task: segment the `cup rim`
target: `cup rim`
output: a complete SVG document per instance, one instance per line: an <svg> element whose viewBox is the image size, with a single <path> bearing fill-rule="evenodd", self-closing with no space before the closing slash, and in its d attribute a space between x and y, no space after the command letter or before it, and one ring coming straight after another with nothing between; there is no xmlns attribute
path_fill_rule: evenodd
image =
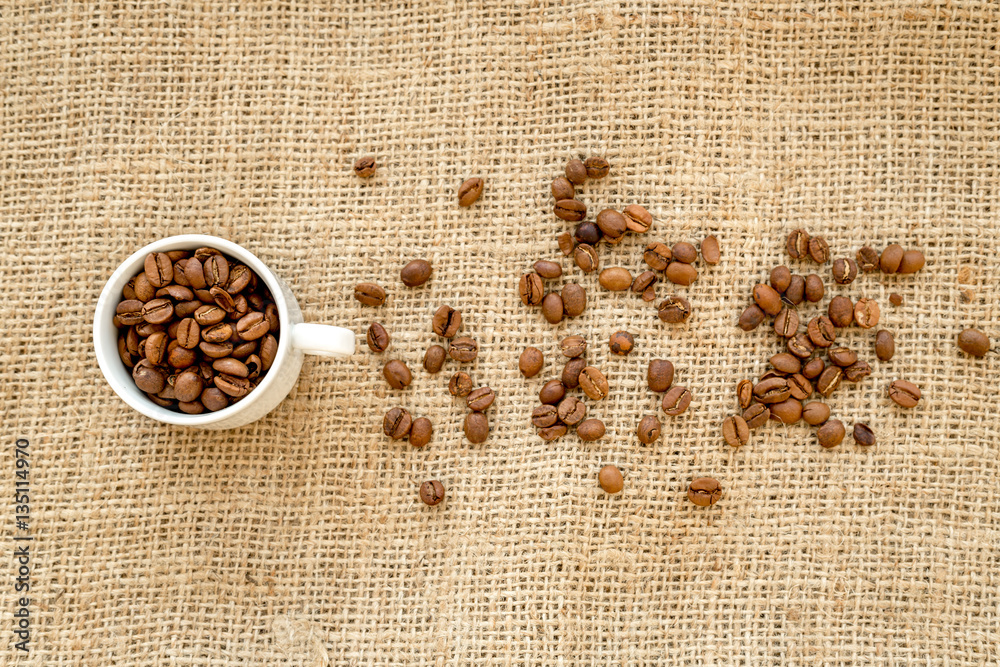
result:
<svg viewBox="0 0 1000 667"><path fill-rule="evenodd" d="M98 362L105 379L117 395L128 405L142 414L158 421L175 425L199 427L227 420L250 408L264 396L271 385L277 381L278 369L288 358L291 346L291 327L287 301L275 274L256 255L236 243L214 236L199 234L183 234L163 238L148 244L133 253L119 265L106 282L98 299L93 322L93 343ZM121 298L121 290L130 278L137 274L148 253L175 250L193 250L202 246L212 247L248 265L267 286L278 310L280 329L277 352L271 368L253 391L240 401L221 410L193 415L173 411L153 403L134 384L128 385L132 375L121 361L117 347L117 332L112 322L114 312ZM124 383L119 380L110 364L118 363L129 380Z"/></svg>

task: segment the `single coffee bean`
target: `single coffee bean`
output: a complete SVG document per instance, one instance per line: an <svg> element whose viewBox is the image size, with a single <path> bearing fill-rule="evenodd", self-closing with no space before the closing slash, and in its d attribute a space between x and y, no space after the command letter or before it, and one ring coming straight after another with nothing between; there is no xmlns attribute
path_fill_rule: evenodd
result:
<svg viewBox="0 0 1000 667"><path fill-rule="evenodd" d="M145 341L145 345L143 349L143 356L151 363L155 365L162 365L166 360L166 356L169 343L168 336L165 332L154 332ZM136 345L136 352L129 352L138 356L138 345Z"/></svg>
<svg viewBox="0 0 1000 667"><path fill-rule="evenodd" d="M773 326L774 330L778 335L789 339L796 335L800 323L798 314L793 308L785 307L778 313Z"/></svg>
<svg viewBox="0 0 1000 667"><path fill-rule="evenodd" d="M174 308L172 303L169 299L157 298L143 304L141 312L143 320L152 324L160 324L168 322L174 316Z"/></svg>
<svg viewBox="0 0 1000 667"><path fill-rule="evenodd" d="M657 275L652 271L644 271L635 278L631 285L631 291L635 293L642 294L657 282Z"/></svg>
<svg viewBox="0 0 1000 667"><path fill-rule="evenodd" d="M561 297L563 304L564 314L569 317L575 317L581 315L584 311L586 307L586 292L584 288L575 283L568 283L562 288Z"/></svg>
<svg viewBox="0 0 1000 667"><path fill-rule="evenodd" d="M777 370L783 373L790 374L799 373L801 369L801 360L797 357L787 352L783 352L772 356L770 360L771 365Z"/></svg>
<svg viewBox="0 0 1000 667"><path fill-rule="evenodd" d="M176 284L170 284L155 291L155 296L161 298L170 298L177 302L194 300L194 294L189 288Z"/></svg>
<svg viewBox="0 0 1000 667"><path fill-rule="evenodd" d="M817 426L827 421L830 415L830 408L824 403L817 401L813 401L802 405L802 419L811 426Z"/></svg>
<svg viewBox="0 0 1000 667"><path fill-rule="evenodd" d="M681 323L687 320L691 313L691 307L688 301L682 297L675 295L671 295L659 304L657 311L657 316L661 321L674 324Z"/></svg>
<svg viewBox="0 0 1000 667"><path fill-rule="evenodd" d="M175 316L182 319L191 316L203 305L199 300L195 299L196 300L186 301L175 304L174 311Z"/></svg>
<svg viewBox="0 0 1000 667"><path fill-rule="evenodd" d="M166 253L151 253L144 259L144 270L145 278L152 287L159 288L166 286L173 281L173 262Z"/></svg>
<svg viewBox="0 0 1000 667"><path fill-rule="evenodd" d="M150 336L152 333L165 331L166 327L162 324L152 324L143 321L139 323L132 328L138 337L142 338ZM176 306L175 311L176 313Z"/></svg>
<svg viewBox="0 0 1000 667"><path fill-rule="evenodd" d="M391 360L384 365L383 370L383 374L388 384L394 389L403 389L410 385L412 381L412 375L405 363L399 360Z"/></svg>
<svg viewBox="0 0 1000 667"><path fill-rule="evenodd" d="M410 432L412 425L412 418L410 414L406 409L399 407L393 407L384 415L383 422L383 430L384 434L394 440L399 440L405 438Z"/></svg>
<svg viewBox="0 0 1000 667"><path fill-rule="evenodd" d="M844 347L828 348L827 355L828 359L835 365L845 368L855 363L858 359L856 353L848 348Z"/></svg>
<svg viewBox="0 0 1000 667"><path fill-rule="evenodd" d="M554 212L557 217L563 220L571 222L577 222L581 221L586 217L587 207L583 202L573 199L566 199L557 201L554 208Z"/></svg>
<svg viewBox="0 0 1000 667"><path fill-rule="evenodd" d="M740 416L730 416L725 419L722 424L722 431L723 437L727 444L735 448L741 447L749 442L750 430L745 420Z"/></svg>
<svg viewBox="0 0 1000 667"><path fill-rule="evenodd" d="M843 423L839 420L835 419L830 419L820 426L817 431L817 436L819 444L823 447L829 449L837 446L842 442L846 434L846 430Z"/></svg>
<svg viewBox="0 0 1000 667"><path fill-rule="evenodd" d="M568 160L565 170L566 178L572 183L576 185L581 185L585 183L587 178L587 170L583 161L576 159Z"/></svg>
<svg viewBox="0 0 1000 667"><path fill-rule="evenodd" d="M895 350L894 338L889 331L883 329L876 332L875 349L877 358L881 361L889 361L893 357Z"/></svg>
<svg viewBox="0 0 1000 667"><path fill-rule="evenodd" d="M249 368L241 361L230 356L225 358L213 360L212 365L213 370L219 373L230 375L234 377L245 378L249 376Z"/></svg>
<svg viewBox="0 0 1000 667"><path fill-rule="evenodd" d="M877 442L876 437L872 429L867 424L861 423L855 423L853 429L853 437L856 443L859 445L867 447L874 446Z"/></svg>
<svg viewBox="0 0 1000 667"><path fill-rule="evenodd" d="M566 389L562 382L558 380L549 380L542 388L539 393L539 400L544 404L557 404L565 397Z"/></svg>
<svg viewBox="0 0 1000 667"><path fill-rule="evenodd" d="M263 365L259 355L252 353L243 359L248 371L248 379L256 379L263 370ZM235 348L234 353L237 351Z"/></svg>
<svg viewBox="0 0 1000 667"><path fill-rule="evenodd" d="M739 319L738 326L744 331L748 332L753 330L762 323L765 317L765 313L757 304L752 304L744 310Z"/></svg>
<svg viewBox="0 0 1000 667"><path fill-rule="evenodd" d="M813 237L809 239L808 248L808 253L811 259L816 262L822 264L829 260L829 247L826 241L819 237Z"/></svg>
<svg viewBox="0 0 1000 667"><path fill-rule="evenodd" d="M640 421L637 430L637 436L640 442L644 444L651 444L660 438L661 430L661 422L655 415L645 415Z"/></svg>
<svg viewBox="0 0 1000 667"><path fill-rule="evenodd" d="M925 256L920 250L906 250L903 255L897 270L898 274L913 274L920 270L925 265Z"/></svg>
<svg viewBox="0 0 1000 667"><path fill-rule="evenodd" d="M815 350L815 346L809 338L807 333L798 333L788 339L786 346L789 352L802 359L808 359Z"/></svg>
<svg viewBox="0 0 1000 667"><path fill-rule="evenodd" d="M538 428L547 428L556 424L558 420L558 408L554 405L548 404L544 404L534 409L532 415L532 424Z"/></svg>
<svg viewBox="0 0 1000 667"><path fill-rule="evenodd" d="M632 350L634 346L634 340L631 334L626 331L620 331L613 334L609 340L610 349L613 354L625 356L629 354Z"/></svg>
<svg viewBox="0 0 1000 667"><path fill-rule="evenodd" d="M697 260L698 254L697 250L693 244L682 241L674 244L671 250L673 259L682 263L691 264Z"/></svg>
<svg viewBox="0 0 1000 667"><path fill-rule="evenodd" d="M262 369L266 371L270 369L277 355L278 345L276 337L268 333L260 342L259 354L262 364Z"/></svg>
<svg viewBox="0 0 1000 667"><path fill-rule="evenodd" d="M697 478L692 481L688 490L688 498L694 505L705 507L713 505L721 498L722 493L721 484L713 478Z"/></svg>
<svg viewBox="0 0 1000 667"><path fill-rule="evenodd" d="M879 255L874 249L869 246L864 246L856 252L856 259L858 268L865 273L870 273L879 270Z"/></svg>
<svg viewBox="0 0 1000 667"><path fill-rule="evenodd" d="M599 258L596 249L589 244L581 243L576 248L574 252L574 257L576 265L585 273L591 273L599 268Z"/></svg>
<svg viewBox="0 0 1000 667"><path fill-rule="evenodd" d="M432 330L436 335L447 338L452 338L457 334L461 327L462 321L462 316L460 311L454 309L448 305L442 305L436 311L432 318Z"/></svg>
<svg viewBox="0 0 1000 667"><path fill-rule="evenodd" d="M466 402L469 409L480 412L484 411L490 407L495 400L495 392L488 386L483 386L472 391L468 394Z"/></svg>
<svg viewBox="0 0 1000 667"><path fill-rule="evenodd" d="M632 283L632 277L629 271L621 267L611 267L602 270L599 276L599 282L601 286L610 291L623 291L628 289Z"/></svg>
<svg viewBox="0 0 1000 667"><path fill-rule="evenodd" d="M178 402L177 406L181 412L188 414L199 414L203 413L205 409L203 405L199 400L188 402Z"/></svg>
<svg viewBox="0 0 1000 667"><path fill-rule="evenodd" d="M574 389L578 387L580 374L587 365L586 360L581 357L572 359L565 364L561 376L561 381L567 389Z"/></svg>
<svg viewBox="0 0 1000 667"><path fill-rule="evenodd" d="M135 293L135 299L144 303L154 298L156 289L150 282L144 272L137 274L134 278L133 289Z"/></svg>
<svg viewBox="0 0 1000 667"><path fill-rule="evenodd" d="M745 421L750 429L755 429L767 423L770 417L770 411L768 407L762 403L754 402L749 405L742 413L742 417Z"/></svg>
<svg viewBox="0 0 1000 667"><path fill-rule="evenodd" d="M802 259L808 256L810 236L805 231L801 229L791 231L787 238L786 248L789 255L794 259Z"/></svg>
<svg viewBox="0 0 1000 667"><path fill-rule="evenodd" d="M607 380L603 373L595 367L591 366L587 366L582 369L579 376L579 383L581 388L587 396L593 400L601 400L606 397L609 391L609 385Z"/></svg>
<svg viewBox="0 0 1000 667"><path fill-rule="evenodd" d="M572 183L567 178L561 177L557 177L552 181L551 188L551 193L555 201L575 198L575 189Z"/></svg>
<svg viewBox="0 0 1000 667"><path fill-rule="evenodd" d="M783 295L783 300L790 305L796 306L802 303L805 299L805 291L806 283L805 278L797 274L793 274L790 278L790 282Z"/></svg>
<svg viewBox="0 0 1000 667"><path fill-rule="evenodd" d="M888 392L888 396L892 401L905 408L912 408L916 406L921 397L921 392L918 386L906 380L895 380L889 385Z"/></svg>
<svg viewBox="0 0 1000 667"><path fill-rule="evenodd" d="M825 294L825 288L822 280L817 274L809 274L805 279L805 296L806 300L812 303L820 302Z"/></svg>
<svg viewBox="0 0 1000 667"><path fill-rule="evenodd" d="M140 337L138 333L137 334L138 327L129 327L124 338L128 352L133 355L139 355ZM162 329L161 331L153 331L146 335L151 336L155 333L162 333ZM164 348L167 343L167 335L164 333ZM149 326L155 326L162 327L162 325L149 325L145 323Z"/></svg>
<svg viewBox="0 0 1000 667"><path fill-rule="evenodd" d="M532 347L527 347L520 356L519 361L519 369L524 377L529 378L533 377L539 373L544 364L544 357L542 352L536 348Z"/></svg>
<svg viewBox="0 0 1000 667"><path fill-rule="evenodd" d="M246 266L241 263L231 267L228 280L225 286L226 291L232 295L238 294L249 286L254 276L253 272Z"/></svg>
<svg viewBox="0 0 1000 667"><path fill-rule="evenodd" d="M844 370L838 366L828 365L824 370L817 380L815 388L818 393L825 397L829 397L839 386L844 376Z"/></svg>
<svg viewBox="0 0 1000 667"><path fill-rule="evenodd" d="M224 320L226 316L226 312L221 308L214 304L209 305L208 304L200 306L194 313L193 317L199 325L206 328L218 324Z"/></svg>
<svg viewBox="0 0 1000 667"><path fill-rule="evenodd" d="M718 239L713 235L709 235L701 242L701 254L702 258L707 264L716 265L720 262L721 258L720 247Z"/></svg>
<svg viewBox="0 0 1000 667"><path fill-rule="evenodd" d="M571 359L581 356L586 352L587 346L586 340L581 335L572 335L563 339L560 343L560 350L563 356Z"/></svg>
<svg viewBox="0 0 1000 667"><path fill-rule="evenodd" d="M904 252L903 248L897 244L889 244L883 251L880 257L879 264L881 271L886 274L893 274L897 272L903 258Z"/></svg>
<svg viewBox="0 0 1000 667"><path fill-rule="evenodd" d="M478 343L473 339L469 337L460 337L452 340L449 346L448 353L451 358L460 362L470 362L474 360L478 353Z"/></svg>
<svg viewBox="0 0 1000 667"><path fill-rule="evenodd" d="M365 156L357 159L354 164L354 171L356 175L362 178L371 178L376 172L376 161L374 156Z"/></svg>
<svg viewBox="0 0 1000 667"><path fill-rule="evenodd" d="M236 332L243 341L253 341L261 338L269 333L269 324L265 319L263 313L257 312L250 312L238 320L236 324Z"/></svg>
<svg viewBox="0 0 1000 667"><path fill-rule="evenodd" d="M771 418L786 424L792 424L797 422L801 418L802 412L802 403L797 399L791 397L784 401L769 405Z"/></svg>
<svg viewBox="0 0 1000 667"><path fill-rule="evenodd" d="M683 387L679 386L672 386L666 393L663 398L661 404L661 408L667 415L676 416L684 412L691 404L693 397L690 391Z"/></svg>
<svg viewBox="0 0 1000 667"><path fill-rule="evenodd" d="M653 221L652 215L642 206L635 204L630 204L621 212L625 218L628 231L635 233L644 233L648 232L652 225Z"/></svg>
<svg viewBox="0 0 1000 667"><path fill-rule="evenodd" d="M816 347L823 348L829 347L835 342L836 336L836 331L830 318L826 316L820 316L812 319L809 323L807 330L810 340Z"/></svg>
<svg viewBox="0 0 1000 667"><path fill-rule="evenodd" d="M252 355L256 354L258 347L258 341L246 341L233 345L231 356L234 358L243 360Z"/></svg>
<svg viewBox="0 0 1000 667"><path fill-rule="evenodd" d="M664 272L672 258L672 252L668 245L658 242L654 242L647 245L643 257L644 261L651 269Z"/></svg>
<svg viewBox="0 0 1000 667"><path fill-rule="evenodd" d="M834 280L837 284L844 285L852 283L857 276L858 271L858 267L854 260L849 258L840 258L834 261L832 272Z"/></svg>
<svg viewBox="0 0 1000 667"><path fill-rule="evenodd" d="M194 402L199 398L204 388L204 383L197 371L187 370L177 375L173 389L176 399L181 402Z"/></svg>
<svg viewBox="0 0 1000 667"><path fill-rule="evenodd" d="M622 491L623 487L623 477L621 472L615 465L606 465L601 468L598 478L599 484L605 493L613 495Z"/></svg>
<svg viewBox="0 0 1000 667"><path fill-rule="evenodd" d="M254 387L249 379L222 374L214 376L213 381L216 387L231 397L236 398L241 398L249 394Z"/></svg>
<svg viewBox="0 0 1000 667"><path fill-rule="evenodd" d="M589 157L584 162L586 173L588 178L597 179L602 179L608 175L610 166L607 160L602 157Z"/></svg>
<svg viewBox="0 0 1000 667"><path fill-rule="evenodd" d="M833 325L836 327L844 328L850 326L854 320L854 305L850 298L839 295L832 298L828 306L828 316Z"/></svg>
<svg viewBox="0 0 1000 667"><path fill-rule="evenodd" d="M233 296L226 291L221 285L215 285L210 288L209 292L214 303L224 310L229 316L236 314L237 309L236 302Z"/></svg>
<svg viewBox="0 0 1000 667"><path fill-rule="evenodd" d="M539 305L544 297L544 288L541 276L533 272L521 276L518 287L521 300L525 305L532 306Z"/></svg>
<svg viewBox="0 0 1000 667"><path fill-rule="evenodd" d="M574 426L582 422L586 415L587 411L586 405L576 397L568 396L558 403L557 412L559 420L569 426Z"/></svg>
<svg viewBox="0 0 1000 667"><path fill-rule="evenodd" d="M780 295L771 286L760 283L753 287L753 298L757 305L767 314L773 316L777 315L781 310L783 306Z"/></svg>
<svg viewBox="0 0 1000 667"><path fill-rule="evenodd" d="M560 277L562 274L562 268L560 264L556 262L545 260L538 260L533 266L535 273L544 279L554 279Z"/></svg>
<svg viewBox="0 0 1000 667"><path fill-rule="evenodd" d="M355 288L354 293L355 299L364 305L371 306L380 306L384 304L386 300L386 293L384 289L375 283L360 283Z"/></svg>
<svg viewBox="0 0 1000 667"><path fill-rule="evenodd" d="M647 380L649 388L655 392L665 392L671 387L674 376L674 365L669 360L661 359L654 359L649 362L647 373Z"/></svg>
<svg viewBox="0 0 1000 667"><path fill-rule="evenodd" d="M737 402L740 408L744 410L749 407L753 399L753 384L751 380L743 379L736 383L736 390Z"/></svg>
<svg viewBox="0 0 1000 667"><path fill-rule="evenodd" d="M580 422L577 426L577 433L581 440L588 442L596 441L605 435L606 430L604 424L601 420L594 418L590 418Z"/></svg>
<svg viewBox="0 0 1000 667"><path fill-rule="evenodd" d="M575 241L579 244L587 244L595 247L603 237L603 234L598 226L594 222L584 221L575 229L574 236Z"/></svg>
<svg viewBox="0 0 1000 667"><path fill-rule="evenodd" d="M801 401L806 399L813 393L813 386L809 379L800 373L790 375L787 379L790 392L790 398Z"/></svg>
<svg viewBox="0 0 1000 667"><path fill-rule="evenodd" d="M213 385L204 389L200 397L200 401L207 410L214 412L223 409L229 405L229 397Z"/></svg>
<svg viewBox="0 0 1000 667"><path fill-rule="evenodd" d="M429 419L423 417L413 420L410 431L409 440L410 445L414 447L422 447L427 445L430 441L433 431L433 426Z"/></svg>
<svg viewBox="0 0 1000 667"><path fill-rule="evenodd" d="M184 276L192 289L204 289L208 287L208 283L205 281L203 266L201 262L195 258L189 258L184 265Z"/></svg>
<svg viewBox="0 0 1000 667"><path fill-rule="evenodd" d="M484 188L484 182L482 178L477 177L473 177L464 181L458 188L458 202L461 207L468 207L475 203L481 196Z"/></svg>
<svg viewBox="0 0 1000 667"><path fill-rule="evenodd" d="M783 294L788 288L791 282L792 274L787 266L781 265L773 268L770 273L769 284L778 294Z"/></svg>
<svg viewBox="0 0 1000 667"><path fill-rule="evenodd" d="M656 292L654 287L650 286L643 292L641 297L644 302L653 302L656 298Z"/></svg>
<svg viewBox="0 0 1000 667"><path fill-rule="evenodd" d="M442 369L447 353L443 347L435 344L428 347L425 353L423 364L424 369L431 374L436 374Z"/></svg>
<svg viewBox="0 0 1000 667"><path fill-rule="evenodd" d="M692 265L676 261L671 261L668 265L664 273L666 278L673 283L684 286L688 286L695 282L698 275L697 271Z"/></svg>
<svg viewBox="0 0 1000 667"><path fill-rule="evenodd" d="M449 392L452 396L465 397L469 395L472 389L472 379L467 373L460 371L453 375L449 382Z"/></svg>
<svg viewBox="0 0 1000 667"><path fill-rule="evenodd" d="M464 421L463 429L468 441L473 444L479 444L483 442L487 439L489 432L489 421L486 415L481 412L469 412Z"/></svg>
<svg viewBox="0 0 1000 667"><path fill-rule="evenodd" d="M897 293L890 293L889 298L890 303L894 306L899 306L903 304L903 299L901 295Z"/></svg>
<svg viewBox="0 0 1000 667"><path fill-rule="evenodd" d="M808 379L812 380L820 376L825 368L825 362L821 359L817 357L809 360L803 367L802 374Z"/></svg>
<svg viewBox="0 0 1000 667"><path fill-rule="evenodd" d="M871 299L866 298L862 298L855 304L854 313L854 319L858 326L867 329L874 327L878 324L880 315L880 309L877 302Z"/></svg>
<svg viewBox="0 0 1000 667"><path fill-rule="evenodd" d="M166 385L166 373L159 368L155 366L147 359L142 359L136 363L132 370L132 378L138 388L142 391L154 394L161 392Z"/></svg>
<svg viewBox="0 0 1000 667"><path fill-rule="evenodd" d="M424 504L432 507L441 503L445 496L444 484L435 479L420 485L420 501Z"/></svg>
<svg viewBox="0 0 1000 667"><path fill-rule="evenodd" d="M406 264L400 272L401 281L408 287L414 287L422 285L427 282L432 272L432 267L428 261L421 259L417 259Z"/></svg>
<svg viewBox="0 0 1000 667"><path fill-rule="evenodd" d="M991 350L991 341L987 334L975 329L966 329L959 334L957 338L957 346L965 353L978 358L984 357Z"/></svg>
<svg viewBox="0 0 1000 667"><path fill-rule="evenodd" d="M122 293L122 301L135 300L136 296L134 289L135 282L136 278L132 277L126 284L123 288Z"/></svg>
<svg viewBox="0 0 1000 667"><path fill-rule="evenodd" d="M604 209L596 216L596 223L609 243L615 244L620 241L627 230L627 220L622 214L613 209Z"/></svg>
<svg viewBox="0 0 1000 667"><path fill-rule="evenodd" d="M568 257L572 255L576 245L576 242L573 237L569 232L562 232L557 238L557 243L559 248L563 255Z"/></svg>
<svg viewBox="0 0 1000 667"><path fill-rule="evenodd" d="M182 369L190 367L197 362L197 356L194 350L190 350L182 347L175 341L171 341L168 345L166 355L167 364L176 369ZM225 353L218 356L228 356L231 351L231 346L224 349ZM201 343L198 348L201 349Z"/></svg>
<svg viewBox="0 0 1000 667"><path fill-rule="evenodd" d="M269 333L277 333L280 329L280 316L276 305L272 303L267 303L264 309L265 319L269 324Z"/></svg>
<svg viewBox="0 0 1000 667"><path fill-rule="evenodd" d="M562 321L564 314L564 306L563 301L559 293L552 292L546 295L542 302L541 310L544 318L551 324L557 324Z"/></svg>
<svg viewBox="0 0 1000 667"><path fill-rule="evenodd" d="M377 322L373 322L369 327L367 331L366 340L368 346L372 352L379 353L383 352L389 347L390 341L390 335L383 325Z"/></svg>
<svg viewBox="0 0 1000 667"><path fill-rule="evenodd" d="M221 254L214 254L203 261L203 273L206 284L209 288L217 286L222 287L228 283L230 271L230 265L226 258Z"/></svg>
<svg viewBox="0 0 1000 667"><path fill-rule="evenodd" d="M762 403L771 404L783 401L788 399L790 395L790 390L787 379L781 377L770 377L759 382L754 386L753 393L756 400Z"/></svg>
<svg viewBox="0 0 1000 667"><path fill-rule="evenodd" d="M540 429L538 433L539 437L546 441L553 441L565 435L569 428L564 424L557 422L550 426Z"/></svg>
<svg viewBox="0 0 1000 667"><path fill-rule="evenodd" d="M872 370L869 364L862 360L860 360L844 369L844 377L850 382L858 382L871 374Z"/></svg>

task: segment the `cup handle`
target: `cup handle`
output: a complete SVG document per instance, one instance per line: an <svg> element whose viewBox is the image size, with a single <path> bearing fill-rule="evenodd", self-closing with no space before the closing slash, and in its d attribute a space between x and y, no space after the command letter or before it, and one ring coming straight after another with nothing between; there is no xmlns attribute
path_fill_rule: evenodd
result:
<svg viewBox="0 0 1000 667"><path fill-rule="evenodd" d="M292 326L291 339L292 346L306 353L326 357L346 357L355 353L355 335L353 331L340 327L308 323L299 323Z"/></svg>

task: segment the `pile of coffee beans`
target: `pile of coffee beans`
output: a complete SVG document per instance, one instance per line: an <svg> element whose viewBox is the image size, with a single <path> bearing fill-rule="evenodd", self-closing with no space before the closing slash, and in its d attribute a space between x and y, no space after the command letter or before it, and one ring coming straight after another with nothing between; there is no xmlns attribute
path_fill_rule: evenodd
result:
<svg viewBox="0 0 1000 667"><path fill-rule="evenodd" d="M610 390L607 379L597 367L587 365L585 358L588 343L582 335L571 335L560 341L560 352L567 360L559 379L551 379L543 385L539 392L540 405L534 409L530 420L543 440L552 441L566 434L573 427L582 441L596 441L605 435L605 425L600 419L587 417L588 410L586 402L569 393L579 388L586 397L594 401L604 400ZM529 347L522 352L519 364L522 374L526 377L535 377L544 365L542 353L535 348Z"/></svg>
<svg viewBox="0 0 1000 667"><path fill-rule="evenodd" d="M278 349L279 321L277 309L266 286L250 268L212 248L202 247L191 252L181 250L150 254L145 258L144 270L130 279L123 290L113 322L119 331L118 348L121 360L131 371L135 385L159 406L189 414L220 410L245 398L257 385L271 367Z"/></svg>

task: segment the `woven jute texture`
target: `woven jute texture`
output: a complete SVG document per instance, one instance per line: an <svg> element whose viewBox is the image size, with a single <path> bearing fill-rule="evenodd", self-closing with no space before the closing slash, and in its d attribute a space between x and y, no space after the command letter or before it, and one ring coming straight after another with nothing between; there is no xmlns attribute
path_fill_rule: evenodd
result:
<svg viewBox="0 0 1000 667"><path fill-rule="evenodd" d="M1000 8L992 2L472 2L306 1L138 2L4 2L0 14L0 232L0 394L4 415L3 664L64 665L900 665L985 665L1000 662L1000 502L996 355L974 360L955 349L955 335L972 324L1000 337ZM90 327L97 295L114 268L136 248L163 236L193 231L223 236L254 251L293 287L307 319L357 331L359 352L348 361L308 357L295 391L265 419L236 431L204 432L158 424L136 414L112 393L94 360ZM751 288L779 263L826 278L827 300L800 310L811 318L834 293L876 298L898 346L891 363L873 358L874 331L846 330L841 337L875 368L862 384L844 384L829 400L836 418L873 425L878 446L822 449L808 426L768 425L739 451L722 443L719 422L735 410L734 381L762 373L780 346L768 326L748 334L734 326ZM580 190L592 212L641 202L657 217L653 232L601 250L602 265L639 269L646 242L720 238L724 259L682 292L695 309L687 324L666 326L636 295L606 292L559 255L549 184L571 157L606 155L612 173ZM613 387L608 399L587 406L608 425L603 440L542 442L528 421L542 383L560 374L559 339L580 332ZM849 287L834 287L829 268L788 259L783 237L797 226L827 238L835 257L894 242L926 251L928 265L915 276L864 275ZM13 649L14 581L13 446L19 436L31 442L31 652ZM561 259L565 277L589 289L587 313L552 327L516 297L517 278L539 258ZM434 309L445 302L459 309L482 350L477 360L431 376L420 367ZM645 382L646 364L666 356L696 397L688 413L665 421L661 441L645 447L634 436L639 417L659 409ZM497 391L488 442L471 446L461 434L464 406L447 393L448 378L460 368ZM434 421L434 440L421 450L381 435L381 415L395 404ZM712 508L696 508L685 496L692 477L721 479L725 497ZM900 410L885 397L886 384L899 377L918 383L925 396L915 410ZM389 390L379 370L390 357L406 360L416 379L406 391ZM435 274L424 288L404 288L398 270L415 256L431 260ZM381 282L391 295L382 309L364 308L351 297L354 283ZM369 353L362 336L373 319L385 323L394 340L385 356ZM529 344L546 353L544 373L527 381L517 371L518 354ZM609 461L623 469L626 489L610 498L597 487L597 470ZM471 209L457 207L455 189L471 174L485 178L485 193ZM430 509L417 499L420 482L437 478L447 487L447 501ZM620 328L635 334L635 353L612 358L606 340ZM370 153L379 161L374 179L355 177L353 161Z"/></svg>

